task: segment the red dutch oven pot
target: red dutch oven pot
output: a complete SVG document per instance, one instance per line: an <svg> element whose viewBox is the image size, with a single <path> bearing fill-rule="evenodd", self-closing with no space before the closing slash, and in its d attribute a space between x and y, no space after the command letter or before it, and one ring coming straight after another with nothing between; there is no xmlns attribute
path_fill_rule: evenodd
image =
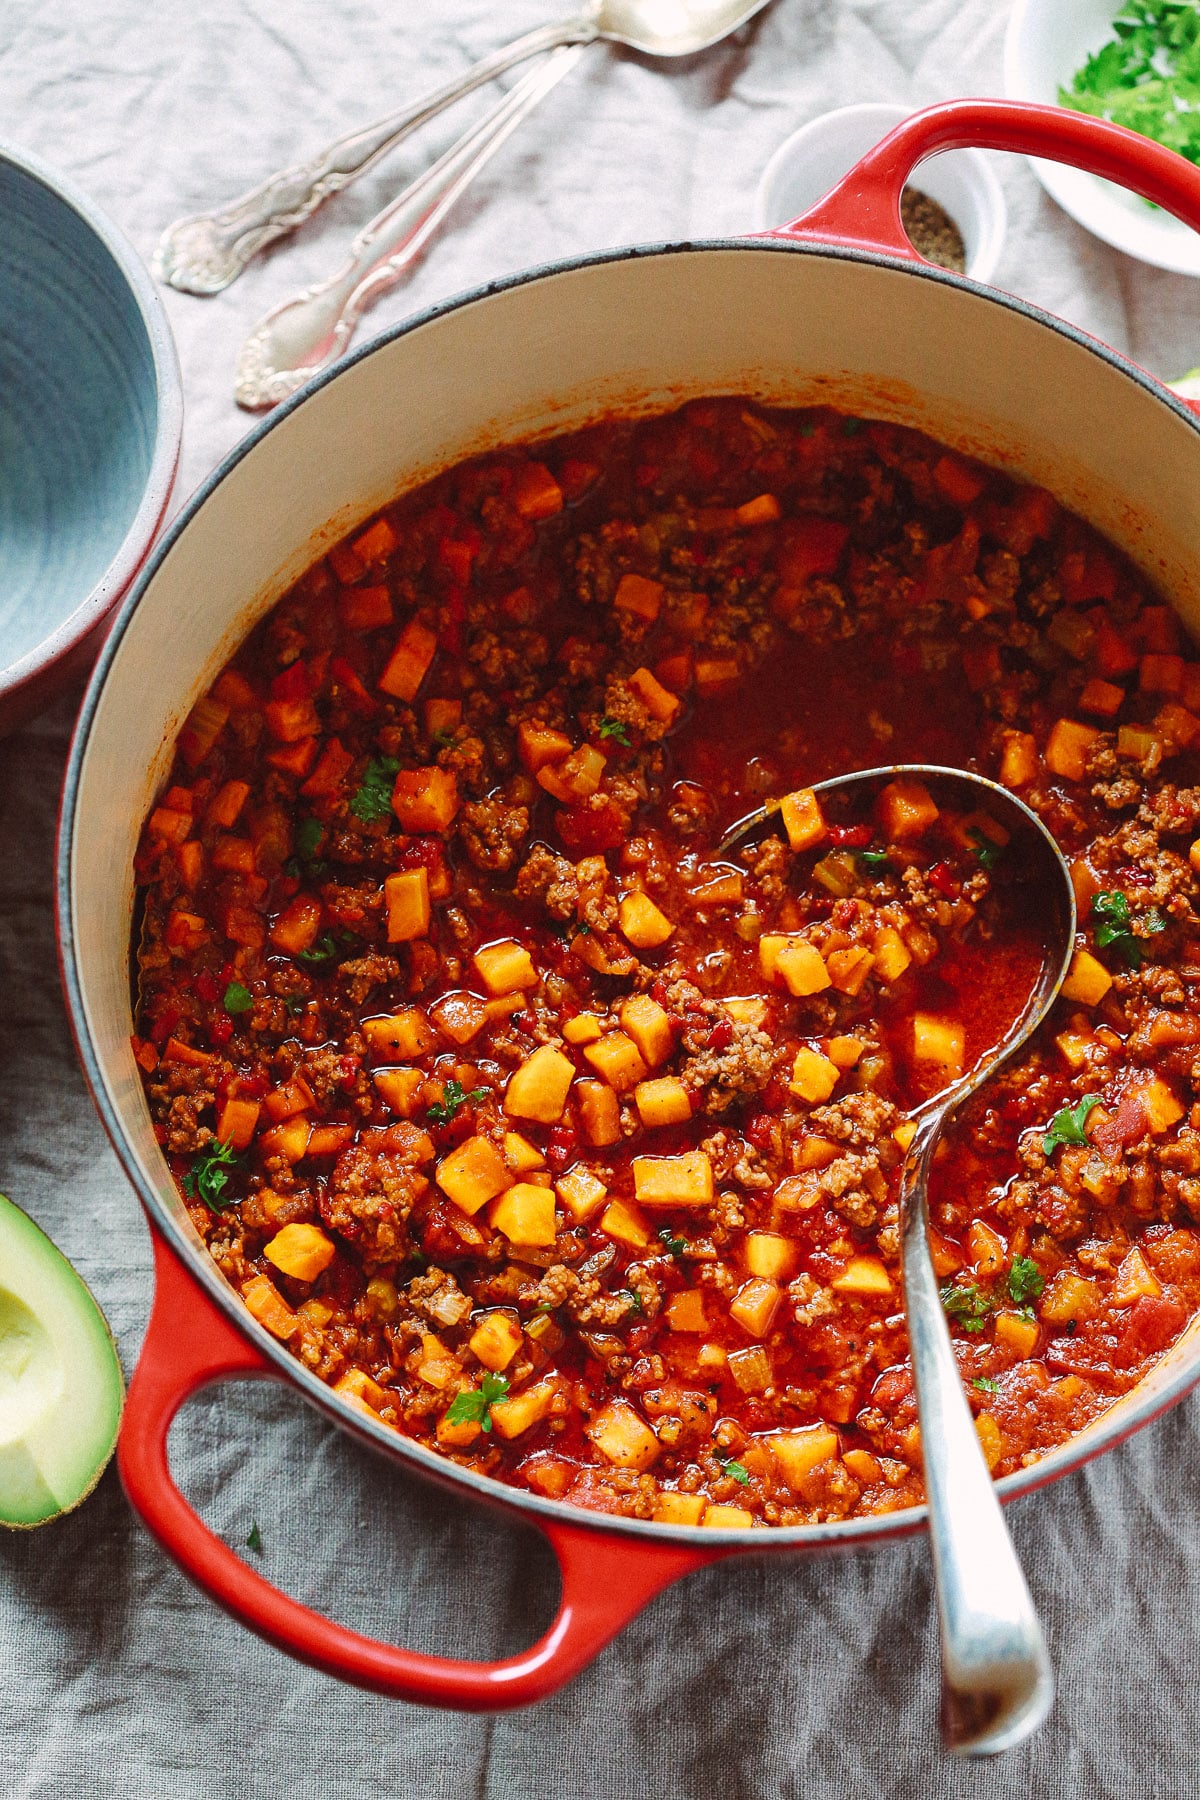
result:
<svg viewBox="0 0 1200 1800"><path fill-rule="evenodd" d="M572 1677L667 1583L727 1555L848 1550L922 1528L924 1509L821 1526L720 1533L589 1514L482 1478L352 1412L252 1319L196 1238L155 1141L130 1048L128 964L136 836L182 720L252 624L325 547L394 494L487 445L571 429L606 413L660 410L720 390L790 405L823 401L908 424L1047 486L1121 544L1193 626L1199 623L1200 430L1188 406L1126 359L1043 312L924 263L901 230L899 199L912 169L932 152L971 146L1050 157L1122 183L1200 229L1200 170L1143 138L1068 111L974 99L936 106L905 121L801 220L761 238L620 252L521 276L424 315L370 345L281 409L226 460L173 526L119 616L86 698L69 765L59 841L59 929L66 991L83 1063L105 1125L149 1215L158 1286L146 1341L129 1393L118 1462L129 1501L170 1556L235 1618L310 1665L383 1694L456 1708L498 1710L539 1701ZM390 1646L333 1623L282 1593L213 1534L175 1488L167 1458L167 1429L184 1400L214 1382L264 1376L293 1382L331 1421L412 1470L536 1523L552 1543L562 1574L561 1608L545 1636L524 1654L496 1663L457 1661ZM1000 1483L1007 1500L1068 1472L1161 1413L1200 1380L1200 1339L1191 1329L1140 1385L1073 1441Z"/></svg>

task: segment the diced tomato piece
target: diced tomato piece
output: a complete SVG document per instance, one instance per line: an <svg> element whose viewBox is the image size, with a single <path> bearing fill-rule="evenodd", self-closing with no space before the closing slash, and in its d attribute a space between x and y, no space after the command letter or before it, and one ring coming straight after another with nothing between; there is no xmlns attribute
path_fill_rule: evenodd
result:
<svg viewBox="0 0 1200 1800"><path fill-rule="evenodd" d="M1129 1367L1166 1348L1179 1333L1187 1319L1187 1309L1181 1300L1168 1292L1158 1295L1140 1295L1127 1310L1125 1324L1118 1340L1116 1359L1122 1366Z"/></svg>
<svg viewBox="0 0 1200 1800"><path fill-rule="evenodd" d="M1113 626L1102 611L1097 615L1092 615L1096 623L1096 633L1092 648L1092 656L1098 672L1102 677L1111 678L1126 674L1138 667L1140 659L1137 649L1121 634Z"/></svg>
<svg viewBox="0 0 1200 1800"><path fill-rule="evenodd" d="M612 800L604 796L599 805L583 805L559 809L555 816L556 827L565 847L581 855L592 855L616 848L624 842L628 834L629 820L625 811Z"/></svg>

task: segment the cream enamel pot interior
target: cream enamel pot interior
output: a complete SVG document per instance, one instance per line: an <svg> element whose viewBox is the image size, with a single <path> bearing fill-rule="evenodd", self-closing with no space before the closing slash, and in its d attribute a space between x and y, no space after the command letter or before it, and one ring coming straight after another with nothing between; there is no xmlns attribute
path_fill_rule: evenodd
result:
<svg viewBox="0 0 1200 1800"><path fill-rule="evenodd" d="M539 1699L570 1677L664 1584L720 1555L847 1550L922 1527L924 1510L808 1528L720 1534L587 1514L466 1472L352 1412L255 1323L201 1248L155 1141L130 1047L129 951L133 855L143 815L165 775L178 726L253 623L326 545L400 490L493 443L566 431L609 411L656 411L709 392L740 392L781 405L823 402L907 424L1048 487L1128 551L1193 628L1200 628L1200 430L1188 407L1123 358L1044 313L922 263L902 236L897 201L910 168L935 150L975 145L1062 158L1128 184L1200 226L1200 172L1144 139L1060 110L971 100L934 108L897 128L805 219L770 238L630 251L548 269L465 297L383 336L272 416L218 470L174 524L120 615L86 698L70 762L60 833L59 918L66 991L82 1057L101 1115L153 1225L159 1278L155 1310L127 1407L120 1466L131 1501L173 1557L230 1612L295 1655L377 1691L448 1705L494 1710ZM173 1486L166 1461L166 1427L188 1393L223 1376L285 1378L342 1429L444 1486L526 1516L550 1537L563 1570L563 1600L557 1619L537 1646L503 1664L458 1663L376 1643L321 1618L279 1592L210 1533ZM1200 1379L1200 1335L1192 1328L1141 1385L1078 1438L1000 1485L1008 1499L1061 1475L1155 1417Z"/></svg>

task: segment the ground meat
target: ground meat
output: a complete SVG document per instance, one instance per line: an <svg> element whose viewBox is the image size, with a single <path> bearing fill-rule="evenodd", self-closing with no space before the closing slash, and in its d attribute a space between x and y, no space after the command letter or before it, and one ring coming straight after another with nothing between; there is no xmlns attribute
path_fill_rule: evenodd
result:
<svg viewBox="0 0 1200 1800"><path fill-rule="evenodd" d="M406 1296L410 1304L418 1311L425 1314L435 1325L449 1327L460 1325L470 1314L473 1302L463 1293L453 1275L439 1268L433 1267L416 1277L407 1285Z"/></svg>
<svg viewBox="0 0 1200 1800"><path fill-rule="evenodd" d="M567 919L575 912L578 896L578 885L575 874L575 864L538 842L532 848L517 877L516 893L523 900L539 899L554 918Z"/></svg>
<svg viewBox="0 0 1200 1800"><path fill-rule="evenodd" d="M374 953L340 964L338 974L351 1006L360 1007L375 987L398 981L401 972L399 962L392 956Z"/></svg>
<svg viewBox="0 0 1200 1800"><path fill-rule="evenodd" d="M506 871L517 861L519 846L529 831L530 819L527 807L507 804L497 794L483 800L467 802L462 808L458 824L458 835L473 863L480 869Z"/></svg>
<svg viewBox="0 0 1200 1800"><path fill-rule="evenodd" d="M411 1250L408 1222L414 1206L427 1190L428 1182L399 1155L373 1151L360 1142L339 1157L328 1189L322 1193L319 1204L323 1221L355 1247L368 1267L402 1260Z"/></svg>
<svg viewBox="0 0 1200 1800"><path fill-rule="evenodd" d="M725 1112L734 1103L760 1092L771 1077L775 1063L774 1045L767 1033L752 1025L737 1021L732 1023L733 1040L720 1049L704 1048L689 1057L680 1070L680 1078L689 1091L702 1096L704 1111L711 1113Z"/></svg>

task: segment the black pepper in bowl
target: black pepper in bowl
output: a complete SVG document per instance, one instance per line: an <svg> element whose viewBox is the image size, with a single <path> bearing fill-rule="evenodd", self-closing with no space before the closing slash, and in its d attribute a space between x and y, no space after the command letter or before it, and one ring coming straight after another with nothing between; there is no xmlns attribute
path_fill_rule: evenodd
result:
<svg viewBox="0 0 1200 1800"><path fill-rule="evenodd" d="M901 200L901 215L903 226L915 249L930 262L960 273L965 272L965 245L959 228L944 208L921 190L908 185L904 190Z"/></svg>

